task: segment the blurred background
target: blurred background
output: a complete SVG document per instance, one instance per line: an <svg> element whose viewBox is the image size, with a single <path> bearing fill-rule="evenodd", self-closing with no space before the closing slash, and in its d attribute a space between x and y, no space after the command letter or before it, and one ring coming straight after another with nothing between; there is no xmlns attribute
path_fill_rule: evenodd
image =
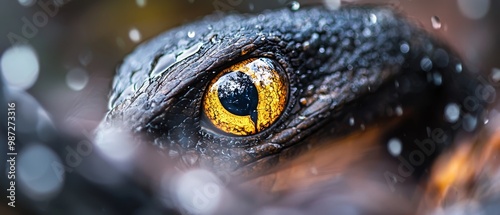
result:
<svg viewBox="0 0 500 215"><path fill-rule="evenodd" d="M157 0L95 1L70 0L14 0L1 2L0 13L3 17L0 21L0 49L4 57L14 41L27 42L28 46L23 46L20 53L31 56L32 61L19 60L11 64L19 63L29 68L25 75L19 71L1 71L4 76L13 76L11 81L7 78L7 83L20 86L37 99L58 124L67 123L69 119L75 119L88 129L93 129L103 116L107 107L107 96L115 70L122 58L141 42L173 27L198 19L205 15L219 11L229 11L239 13L257 13L261 11L290 5L293 1L285 0L264 1L228 0L212 0L208 1L192 0L161 1ZM498 58L500 51L500 29L497 22L500 18L500 2L487 0L457 0L435 1L431 0L371 1L352 1L351 2L388 4L399 9L434 34L449 42L468 62L486 73L491 73L494 68L500 68ZM325 4L329 7L335 8L342 4L337 0L314 1L297 1L303 5L314 4Z"/></svg>
<svg viewBox="0 0 500 215"><path fill-rule="evenodd" d="M310 5L323 4L327 7L334 9L345 3L362 3L385 4L398 9L433 34L450 44L465 59L465 64L472 65L473 72L480 72L490 79L500 81L500 27L497 22L500 18L500 1L486 0L404 0L352 1L327 0L321 1L259 0L252 1L242 0L179 0L171 1L149 0L37 0L10 0L0 2L0 71L5 85L17 90L16 93L27 98L24 102L33 106L24 106L22 112L32 114L23 117L27 124L37 127L40 121L48 123L57 131L81 136L89 135L103 117L107 109L107 99L115 69L123 58L139 44L170 28L184 24L212 13L221 12L244 13L258 13L266 10L285 7L298 3L303 7ZM32 149L23 153L28 160L31 151L34 156L43 153L48 160L52 152L42 148ZM51 131L37 130L41 137L26 140L43 143L45 134ZM51 196L56 195L60 190L60 184L52 184ZM3 191L7 181L3 175L0 179ZM0 211L15 212L5 207L3 200ZM1 146L0 151L4 157L6 148ZM2 114L2 123L6 114Z"/></svg>

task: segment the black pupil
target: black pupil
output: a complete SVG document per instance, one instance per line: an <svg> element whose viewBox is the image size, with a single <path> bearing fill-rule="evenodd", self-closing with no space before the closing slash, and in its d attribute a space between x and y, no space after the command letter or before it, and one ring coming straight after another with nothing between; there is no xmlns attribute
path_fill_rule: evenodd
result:
<svg viewBox="0 0 500 215"><path fill-rule="evenodd" d="M219 79L218 92L218 96L221 103L227 110L233 114L241 116L245 116L250 115L252 120L256 125L257 118L257 114L256 110L258 102L258 93L257 89L251 79L251 77L246 74L239 71L235 71L226 74Z"/></svg>

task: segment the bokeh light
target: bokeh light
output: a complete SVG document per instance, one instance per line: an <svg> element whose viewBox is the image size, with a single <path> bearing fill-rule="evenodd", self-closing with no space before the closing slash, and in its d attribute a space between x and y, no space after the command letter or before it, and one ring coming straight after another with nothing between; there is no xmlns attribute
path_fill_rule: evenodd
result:
<svg viewBox="0 0 500 215"><path fill-rule="evenodd" d="M133 29L130 29L129 33L129 37L131 41L135 42L139 42L141 39L141 35L140 31L136 28L131 28Z"/></svg>
<svg viewBox="0 0 500 215"><path fill-rule="evenodd" d="M458 0L458 5L460 10L464 16L470 19L477 20L482 18L488 13L490 6L490 0Z"/></svg>
<svg viewBox="0 0 500 215"><path fill-rule="evenodd" d="M84 68L77 67L72 69L67 73L66 78L66 82L69 88L73 90L78 91L82 90L87 84L89 80L89 77L86 70L82 69Z"/></svg>
<svg viewBox="0 0 500 215"><path fill-rule="evenodd" d="M17 165L18 169L18 180L24 193L35 200L47 200L56 195L62 186L64 179L64 173L53 167L62 163L57 155L52 150L41 144L34 144L26 148L19 153L18 161Z"/></svg>
<svg viewBox="0 0 500 215"><path fill-rule="evenodd" d="M190 213L203 214L212 214L219 205L223 194L223 187L219 179L212 173L206 170L200 169L195 169L184 173L179 176L170 187L174 190L177 200L182 207ZM165 175L164 177L165 181L172 177L171 175ZM169 186L166 187L168 190Z"/></svg>
<svg viewBox="0 0 500 215"><path fill-rule="evenodd" d="M23 89L23 90L28 89L33 86L37 79L39 74L39 63L37 55L35 51L31 46L27 45L14 45L5 51L1 57L0 62L0 67L5 81L12 87Z"/></svg>
<svg viewBox="0 0 500 215"><path fill-rule="evenodd" d="M28 7L34 5L36 2L36 0L18 0L19 4L23 6Z"/></svg>

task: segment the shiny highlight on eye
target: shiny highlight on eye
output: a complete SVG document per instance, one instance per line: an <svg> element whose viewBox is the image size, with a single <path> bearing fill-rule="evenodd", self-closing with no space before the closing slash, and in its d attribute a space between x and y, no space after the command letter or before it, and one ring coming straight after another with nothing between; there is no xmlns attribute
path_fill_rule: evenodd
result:
<svg viewBox="0 0 500 215"><path fill-rule="evenodd" d="M268 58L252 58L240 62L220 72L210 83L204 97L203 104L203 110L209 121L217 128L224 132L235 135L250 135L258 133L271 126L279 117L285 109L288 95L288 83L282 68L275 61Z"/></svg>

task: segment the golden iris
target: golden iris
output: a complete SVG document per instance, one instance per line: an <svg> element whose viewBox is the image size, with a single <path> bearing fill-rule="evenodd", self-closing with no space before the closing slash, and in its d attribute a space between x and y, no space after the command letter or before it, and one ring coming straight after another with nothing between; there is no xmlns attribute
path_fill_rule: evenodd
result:
<svg viewBox="0 0 500 215"><path fill-rule="evenodd" d="M255 134L269 127L275 122L285 109L288 93L288 85L281 66L276 63L272 60L267 58L252 58L240 62L220 72L210 83L206 92L203 103L204 113L212 124L217 128L227 133L237 135L250 135Z"/></svg>

